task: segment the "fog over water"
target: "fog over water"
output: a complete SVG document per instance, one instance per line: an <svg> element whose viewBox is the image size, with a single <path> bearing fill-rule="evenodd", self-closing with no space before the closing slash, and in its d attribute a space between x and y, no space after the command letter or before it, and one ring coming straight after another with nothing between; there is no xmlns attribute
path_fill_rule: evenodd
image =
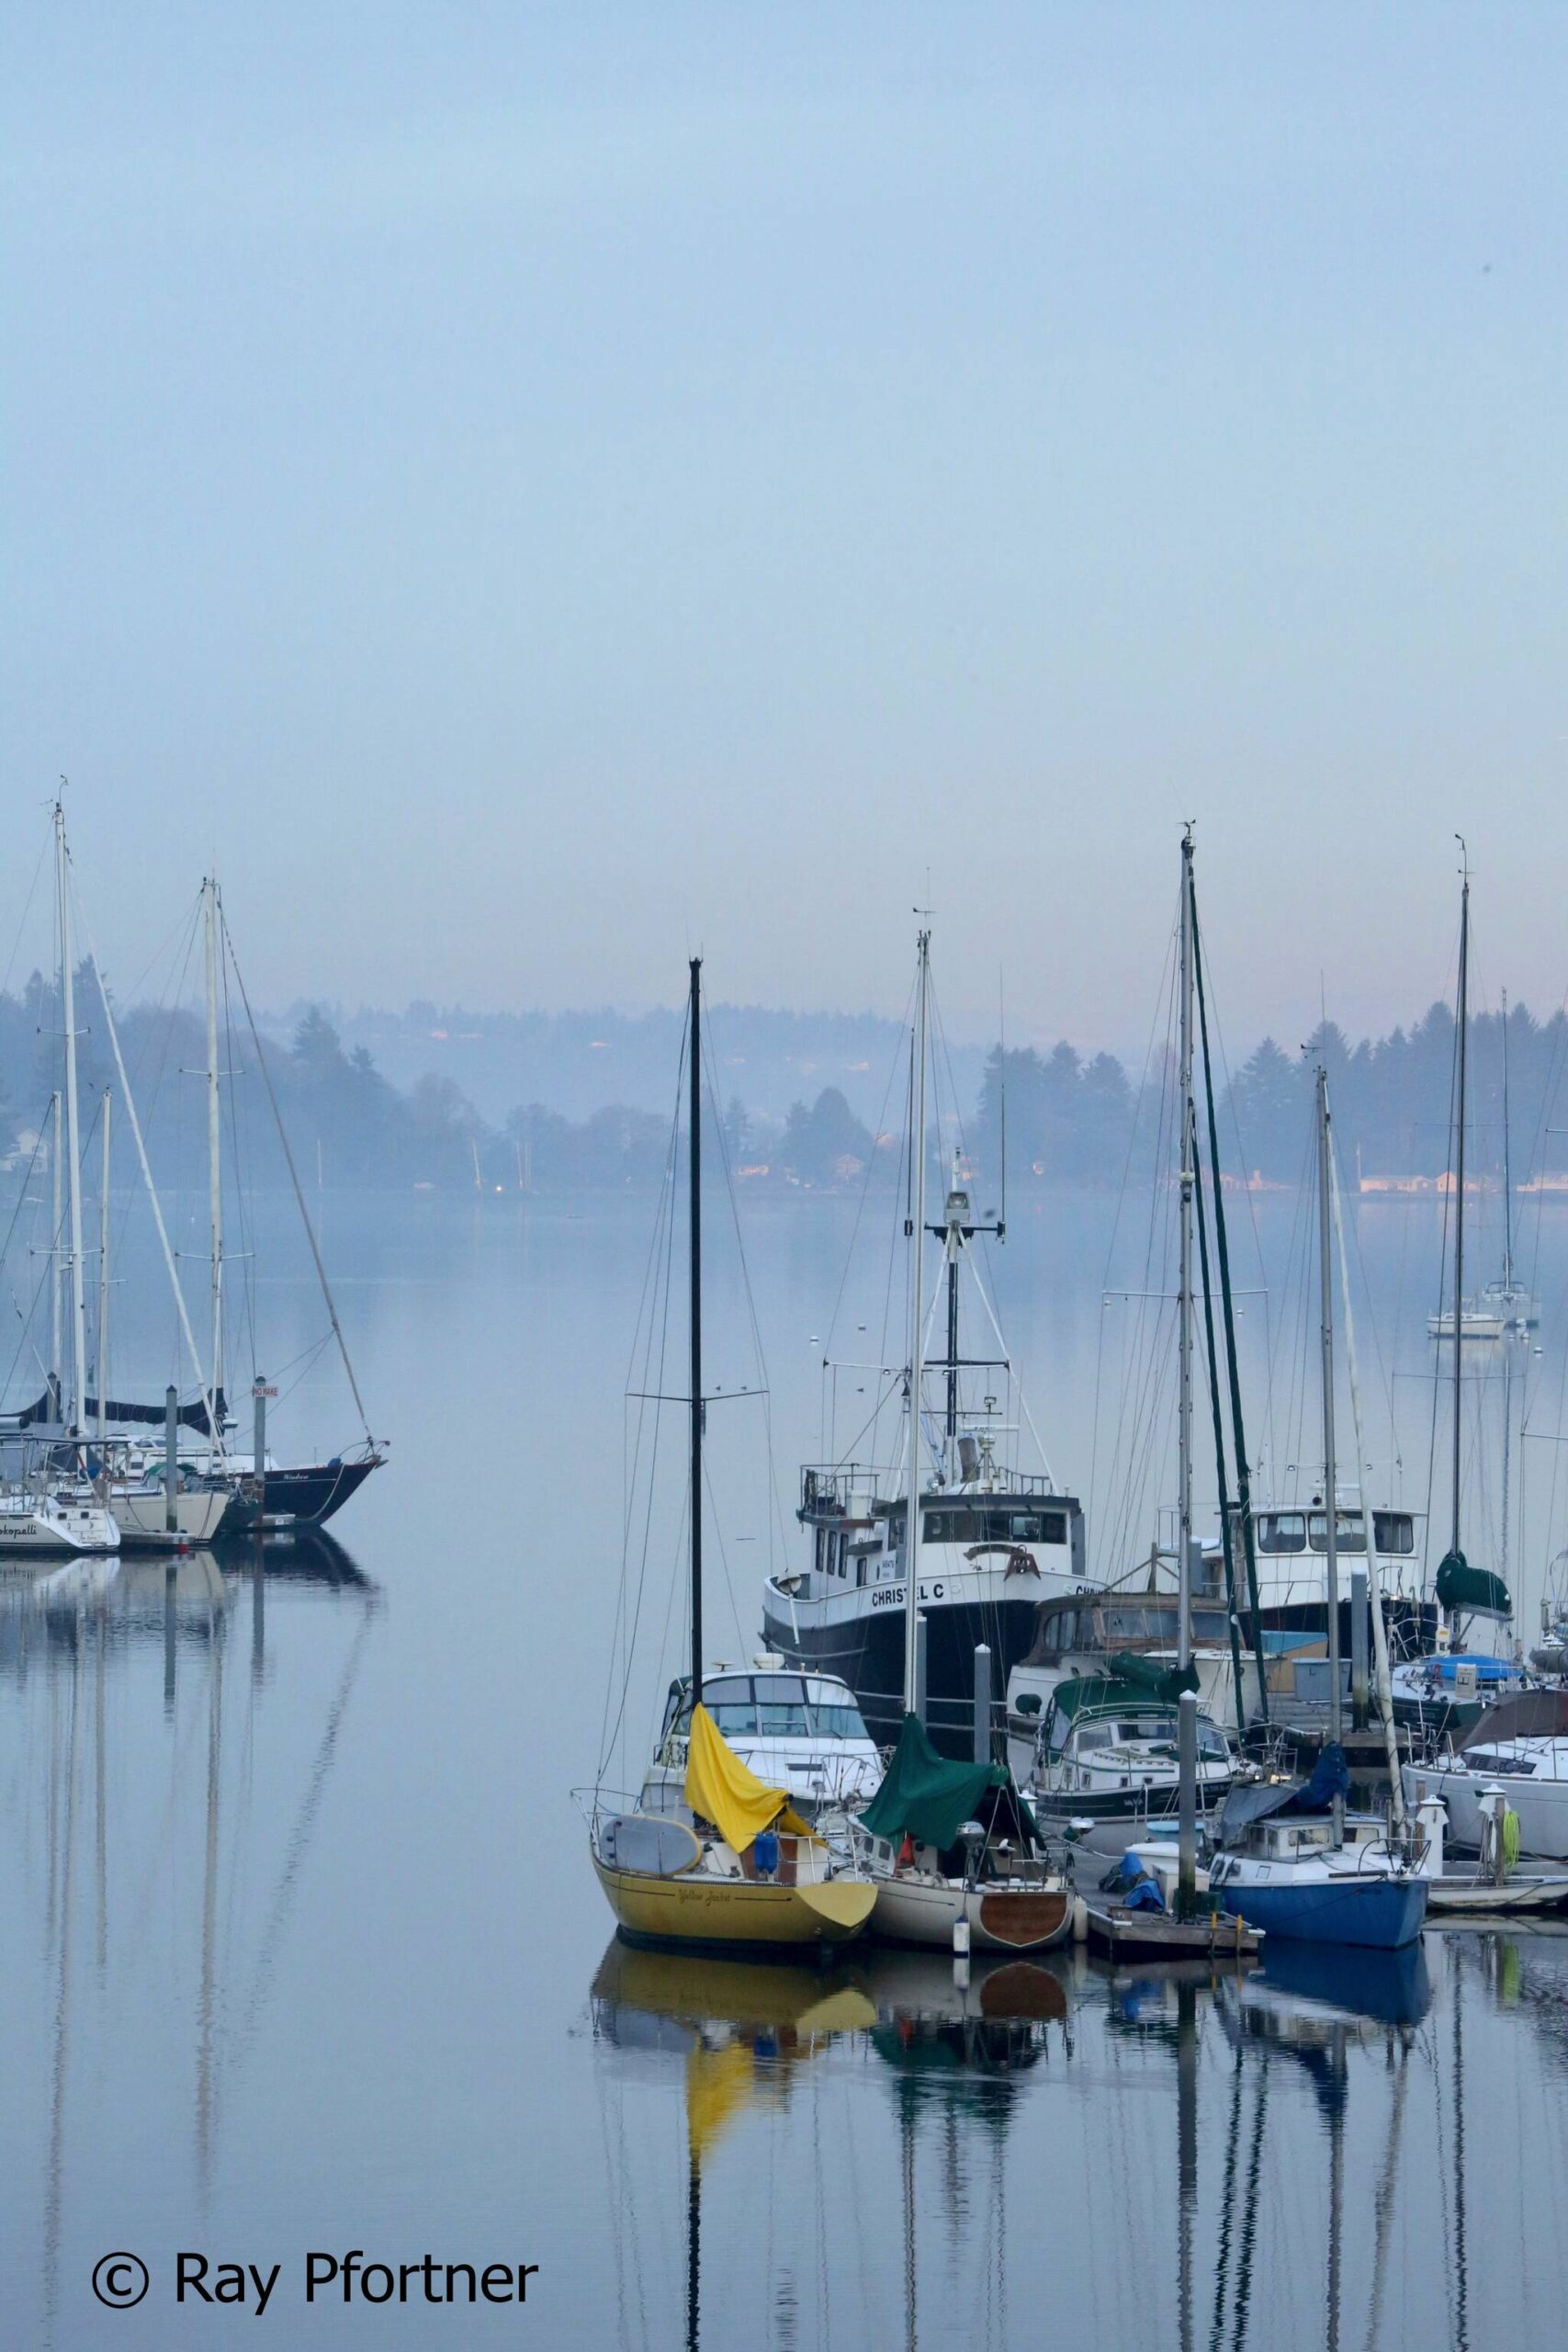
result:
<svg viewBox="0 0 1568 2352"><path fill-rule="evenodd" d="M1546 2343L1562 2301L1566 1940L1553 1933L1438 1936L1398 1964L1270 1962L1247 1986L1149 1987L1071 1959L956 2002L947 1962L857 1952L828 1973L730 1970L608 1951L610 1924L568 1791L597 1766L620 1583L625 1370L649 1247L649 1204L326 1197L323 1237L361 1385L391 1458L339 1521L342 1554L287 1546L180 1569L171 1609L162 1566L113 1571L102 1593L41 1599L13 1567L0 1620L0 1959L8 1986L1 2247L8 2333L31 2346L154 2347L210 2337L216 2316L175 2310L161 2287L180 2247L286 2267L269 2319L291 2341L500 2341L519 2318L297 2302L304 2253L362 2246L368 2259L538 2261L525 2322L539 2345L673 2346L686 2330L691 2154L700 2162L700 2341L808 2346L907 2341L904 2179L913 2165L916 2333L999 2344L1058 2334L1179 2346L1185 2237L1194 2330L1224 2344L1328 2345L1337 2275L1340 2340ZM1091 1562L1117 1516L1107 1474L1127 1304L1105 1303L1113 1202L1061 1192L1017 1220L990 1272L1056 1475L1089 1498ZM853 1218L844 1204L741 1204L748 1266L767 1359L785 1545L796 1470L823 1436L820 1360ZM1432 1210L1364 1206L1356 1224L1368 1284L1362 1351L1388 1366L1407 1499L1425 1490ZM715 1654L751 1645L770 1527L761 1405L712 1413L708 1617ZM1272 1441L1281 1466L1316 1444L1311 1382L1294 1372L1299 1204L1258 1200L1276 1351ZM323 1317L286 1203L258 1214L258 1316L285 1390L322 1338ZM662 1685L682 1647L678 1476L647 1546L646 1660L629 1690L625 1757L639 1770ZM726 1390L753 1377L744 1282L716 1220L708 1297L709 1364ZM355 1433L341 1377L322 1356L276 1408L281 1442L342 1442ZM1556 1430L1568 1226L1544 1218L1537 1419ZM1568 1506L1550 1491L1556 1444L1515 1444L1526 1463L1523 1623ZM104 2315L88 2292L92 2264L113 2246L142 2253L156 2284L137 2312ZM886 1232L845 1294L849 1330L881 1315ZM1173 1490L1168 1423L1151 1429L1150 1508ZM1472 1557L1497 1520L1492 1469L1476 1475ZM1477 1363L1476 1409L1492 1409L1495 1364Z"/></svg>
<svg viewBox="0 0 1568 2352"><path fill-rule="evenodd" d="M1122 1049L1141 1033L1147 991L1127 944L1166 923L1179 822L1196 818L1258 1034L1302 1035L1322 1001L1353 1035L1377 1031L1441 991L1431 948L1450 936L1454 830L1465 831L1518 998L1558 1001L1562 792L1564 53L1557 9L1519 1L1504 18L1408 0L1332 21L1198 0L1158 10L869 5L831 17L676 5L625 24L592 9L273 5L81 0L12 13L0 98L7 166L9 679L0 750L19 808L72 775L80 850L110 966L134 972L209 861L225 878L260 1000L644 1008L680 998L670 948L705 947L742 1001L898 1010L908 908L925 902L983 951L951 978L958 1034L987 1033L1001 961L1019 1033Z"/></svg>

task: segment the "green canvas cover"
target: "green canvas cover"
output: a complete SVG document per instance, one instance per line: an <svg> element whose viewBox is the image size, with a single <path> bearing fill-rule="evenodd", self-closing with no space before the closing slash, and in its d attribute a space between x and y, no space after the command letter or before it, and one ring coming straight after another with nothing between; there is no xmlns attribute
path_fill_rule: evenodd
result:
<svg viewBox="0 0 1568 2352"><path fill-rule="evenodd" d="M1058 1683L1052 1694L1051 1706L1064 1720L1124 1709L1148 1709L1152 1694L1146 1683L1122 1675L1095 1674L1067 1677Z"/></svg>
<svg viewBox="0 0 1568 2352"><path fill-rule="evenodd" d="M955 1762L938 1754L916 1715L905 1716L897 1749L876 1796L860 1818L870 1834L896 1844L906 1836L943 1851L952 1847L964 1822L977 1818L990 1829L999 1804L1004 1812L1015 1808L1023 1835L1033 1836L1033 1821L1015 1789L1006 1766ZM994 1824L1002 1834L1016 1834L1006 1821Z"/></svg>
<svg viewBox="0 0 1568 2352"><path fill-rule="evenodd" d="M1447 1553L1437 1572L1436 1598L1444 1610L1460 1612L1482 1611L1506 1618L1512 1617L1511 1600L1506 1582L1495 1573L1471 1566L1461 1549Z"/></svg>
<svg viewBox="0 0 1568 2352"><path fill-rule="evenodd" d="M1190 1662L1185 1669L1161 1667L1158 1663L1138 1653L1116 1652L1107 1658L1107 1672L1121 1683L1128 1684L1171 1705L1177 1704L1183 1690L1197 1691L1199 1684L1196 1668Z"/></svg>

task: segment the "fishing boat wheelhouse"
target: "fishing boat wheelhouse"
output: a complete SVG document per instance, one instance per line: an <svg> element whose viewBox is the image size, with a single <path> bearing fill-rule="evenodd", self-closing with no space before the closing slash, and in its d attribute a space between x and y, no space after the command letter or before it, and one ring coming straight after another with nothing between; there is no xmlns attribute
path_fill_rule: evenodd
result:
<svg viewBox="0 0 1568 2352"><path fill-rule="evenodd" d="M923 1494L918 1605L925 1619L926 1723L938 1747L971 1753L976 1648L983 1643L991 1650L991 1688L998 1698L1034 1639L1037 1611L1043 1597L1073 1596L1087 1589L1084 1516L1077 1498L1056 1489L1047 1476L1002 1471L988 1433L959 1440L956 1482L928 1487ZM769 1580L764 1590L764 1630L770 1647L810 1668L840 1676L852 1689L874 1736L892 1741L901 1726L908 1504L897 1492L898 1474L852 1464L805 1468L798 1518L812 1538L809 1565Z"/></svg>
<svg viewBox="0 0 1568 2352"><path fill-rule="evenodd" d="M1314 1646L1325 1639L1327 1628L1325 1577L1328 1530L1322 1496L1315 1493L1306 1504L1254 1505L1253 1526L1262 1643L1265 1652L1277 1655ZM1438 1627L1438 1605L1424 1594L1425 1513L1373 1507L1373 1549L1393 1657L1423 1656L1434 1647ZM1364 1510L1340 1501L1336 1520L1336 1553L1348 1571L1366 1560L1367 1544ZM1339 1595L1341 1657L1350 1656L1350 1575L1344 1574ZM1218 1535L1203 1543L1205 1577L1222 1577L1222 1544ZM1236 1557L1242 1553L1239 1514L1233 1514Z"/></svg>

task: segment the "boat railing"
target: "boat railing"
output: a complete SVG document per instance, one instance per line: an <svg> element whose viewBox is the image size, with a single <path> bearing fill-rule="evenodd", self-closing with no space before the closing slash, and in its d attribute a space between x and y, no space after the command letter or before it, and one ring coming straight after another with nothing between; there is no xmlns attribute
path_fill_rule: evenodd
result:
<svg viewBox="0 0 1568 2352"><path fill-rule="evenodd" d="M852 1498L886 1508L885 1498L897 1487L898 1474L889 1467L851 1462L802 1467L802 1510L814 1513L830 1512L846 1513Z"/></svg>
<svg viewBox="0 0 1568 2352"><path fill-rule="evenodd" d="M903 1472L893 1466L851 1463L804 1465L801 1476L801 1515L838 1514L858 1518L883 1516L904 1506ZM1018 1472L998 1466L987 1490L998 1498L1012 1497L1063 1501L1061 1492L1045 1474ZM925 1490L926 1502L948 1496L956 1489L932 1486Z"/></svg>

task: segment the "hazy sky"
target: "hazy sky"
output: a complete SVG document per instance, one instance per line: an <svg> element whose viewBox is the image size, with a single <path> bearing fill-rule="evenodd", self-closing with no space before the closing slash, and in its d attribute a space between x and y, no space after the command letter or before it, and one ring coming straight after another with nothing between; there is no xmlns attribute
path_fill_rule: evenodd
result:
<svg viewBox="0 0 1568 2352"><path fill-rule="evenodd" d="M1450 983L1457 827L1470 836L1482 980L1545 1008L1566 982L1568 13L1553 6L838 6L344 5L17 2L3 33L6 865L0 947L8 950L53 776L70 773L77 858L109 961L139 967L215 855L255 992L521 1005L671 1000L700 943L716 995L775 1003L900 1006L928 869L944 998L954 1027L987 1028L1004 964L1011 1026L1122 1046L1146 1031L1174 891L1179 820L1198 819L1205 899L1231 1036L1304 1035L1320 999L1353 1030L1406 1016Z"/></svg>

